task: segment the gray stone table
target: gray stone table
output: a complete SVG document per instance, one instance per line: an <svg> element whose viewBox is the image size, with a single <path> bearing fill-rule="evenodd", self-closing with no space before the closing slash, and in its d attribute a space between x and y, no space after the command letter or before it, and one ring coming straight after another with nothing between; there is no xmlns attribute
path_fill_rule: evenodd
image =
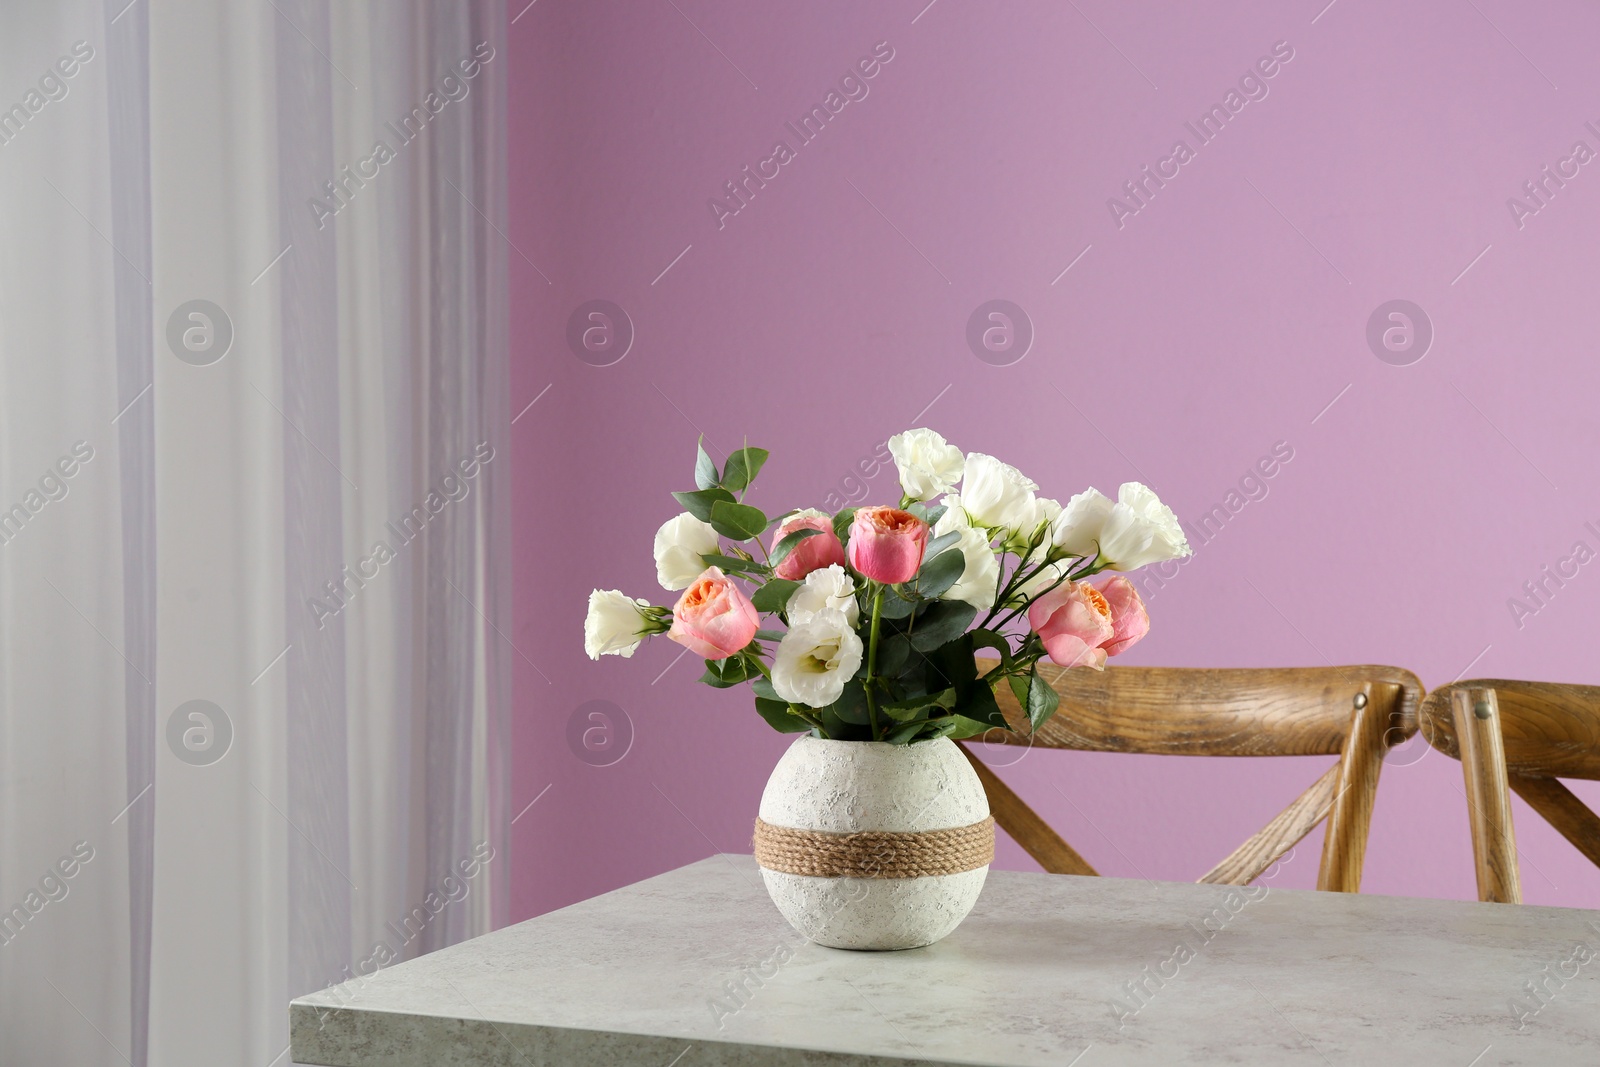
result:
<svg viewBox="0 0 1600 1067"><path fill-rule="evenodd" d="M1600 1064L1600 957L1600 911L996 872L969 919L943 943L907 952L857 954L803 943L772 907L749 856L718 856L292 1002L293 1060L337 1067L508 1067L981 1064L1098 1067L1115 1064L1430 1065L1445 1066Z"/></svg>

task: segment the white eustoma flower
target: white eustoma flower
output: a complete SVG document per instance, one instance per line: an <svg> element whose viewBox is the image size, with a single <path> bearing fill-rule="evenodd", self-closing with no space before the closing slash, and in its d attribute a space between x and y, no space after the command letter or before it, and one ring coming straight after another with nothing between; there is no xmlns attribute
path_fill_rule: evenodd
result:
<svg viewBox="0 0 1600 1067"><path fill-rule="evenodd" d="M950 493L944 496L939 503L947 509L933 525L931 533L936 537L954 530L969 528L971 524L965 511L959 494Z"/></svg>
<svg viewBox="0 0 1600 1067"><path fill-rule="evenodd" d="M952 547L963 554L965 567L961 576L939 599L961 601L972 605L981 613L993 607L998 590L1000 571L999 559L991 548L984 531L969 526L959 528L959 538Z"/></svg>
<svg viewBox="0 0 1600 1067"><path fill-rule="evenodd" d="M906 496L918 501L926 501L948 491L960 481L963 475L964 461L961 451L932 429L921 428L906 431L889 439L888 447L897 465L900 482Z"/></svg>
<svg viewBox="0 0 1600 1067"><path fill-rule="evenodd" d="M708 567L702 558L704 554L716 552L719 546L719 536L711 525L686 512L669 520L660 527L654 538L654 551L658 580L665 589L672 591L688 588Z"/></svg>
<svg viewBox="0 0 1600 1067"><path fill-rule="evenodd" d="M944 496L939 503L946 509L930 530L933 537L937 537L954 530L969 528L971 524L965 511L960 496L953 493Z"/></svg>
<svg viewBox="0 0 1600 1067"><path fill-rule="evenodd" d="M973 452L966 457L965 475L961 493L962 505L973 524L1015 531L1028 526L1033 522L1037 506L1034 493L1038 485L1023 475L1015 468L991 456Z"/></svg>
<svg viewBox="0 0 1600 1067"><path fill-rule="evenodd" d="M825 707L839 699L847 682L854 676L862 661L863 643L842 612L825 609L792 627L780 643L773 663L771 681L778 696L787 702L816 708Z"/></svg>
<svg viewBox="0 0 1600 1067"><path fill-rule="evenodd" d="M941 599L959 600L971 604L981 612L993 607L999 577L1000 561L990 544L988 532L980 527L972 527L958 494L948 494L941 501L947 510L934 525L932 533L937 537L953 532L961 535L952 547L962 552L965 566L961 578L942 595Z"/></svg>
<svg viewBox="0 0 1600 1067"><path fill-rule="evenodd" d="M1149 564L1183 557L1193 554L1181 526L1172 510L1161 502L1154 492L1140 483L1130 482L1120 486L1118 499L1106 520L1100 539L1102 561L1112 570L1130 571Z"/></svg>
<svg viewBox="0 0 1600 1067"><path fill-rule="evenodd" d="M585 651L592 660L604 654L615 654L630 658L650 629L650 622L641 610L651 607L648 601L630 598L619 590L604 591L596 589L590 595L585 627Z"/></svg>
<svg viewBox="0 0 1600 1067"><path fill-rule="evenodd" d="M1029 521L1022 526L1019 531L1025 539L1031 538L1035 533L1039 532L1040 527L1052 524L1062 511L1062 505L1054 499L1042 497L1035 497L1033 513Z"/></svg>
<svg viewBox="0 0 1600 1067"><path fill-rule="evenodd" d="M809 619L820 611L831 610L841 612L850 626L856 626L860 612L854 581L841 566L834 564L807 573L802 585L790 596L786 606L786 614L791 627Z"/></svg>
<svg viewBox="0 0 1600 1067"><path fill-rule="evenodd" d="M1098 552L1104 529L1114 507L1114 502L1096 489L1090 488L1072 497L1064 508L1056 515L1051 524L1051 540L1055 547L1074 557L1093 558Z"/></svg>

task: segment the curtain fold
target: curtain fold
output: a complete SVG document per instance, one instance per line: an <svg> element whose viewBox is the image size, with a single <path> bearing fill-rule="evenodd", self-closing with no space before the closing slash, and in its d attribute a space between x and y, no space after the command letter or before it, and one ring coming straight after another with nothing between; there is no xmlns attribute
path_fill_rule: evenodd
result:
<svg viewBox="0 0 1600 1067"><path fill-rule="evenodd" d="M80 42L93 55L40 89L41 106L10 126L0 106L0 465L0 1062L24 1064L286 1064L288 998L486 931L506 919L508 628L505 190L503 5L281 0L262 5L109 2L33 5L9 18L0 67L38 81Z"/></svg>
<svg viewBox="0 0 1600 1067"><path fill-rule="evenodd" d="M127 788L128 864L130 1049L147 1048L150 995L149 981L153 884L154 804L142 803L154 782L157 725L154 687L156 626L154 408L147 393L153 386L153 336L150 282L151 262L147 25L143 19L116 19L116 12L107 12L105 59L107 77L111 245L129 261L117 265L115 307L117 386L116 444L120 463L121 548L123 591L125 759Z"/></svg>
<svg viewBox="0 0 1600 1067"><path fill-rule="evenodd" d="M8 14L0 48L6 84L0 99L0 416L0 1060L10 1063L110 1063L131 1046L132 976L139 917L133 889L143 878L129 834L140 759L126 710L145 696L128 683L139 661L128 653L121 479L141 461L120 448L121 343L130 333L126 301L148 300L136 246L121 254L109 244L119 215L114 198L116 174L128 161L109 135L116 121L108 107L112 73L98 8L82 4L23 5Z"/></svg>

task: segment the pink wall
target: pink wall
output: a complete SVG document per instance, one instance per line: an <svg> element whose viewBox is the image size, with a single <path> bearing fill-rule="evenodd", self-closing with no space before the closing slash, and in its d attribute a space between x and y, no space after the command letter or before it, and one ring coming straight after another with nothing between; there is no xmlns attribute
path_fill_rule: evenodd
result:
<svg viewBox="0 0 1600 1067"><path fill-rule="evenodd" d="M1600 162L1584 166L1519 226L1506 201L1581 141L1600 151L1600 73L1591 56L1600 14L1591 4L1337 2L1196 4L939 2L764 4L677 0L657 3L537 3L510 25L514 412L542 396L514 425L518 488L516 810L550 788L514 825L516 917L537 913L747 842L762 783L786 742L757 719L746 694L697 686L698 664L662 639L629 660L587 661L579 632L589 589L614 586L670 604L654 580L650 539L689 482L697 432L724 450L746 439L775 450L757 496L769 511L824 501L890 433L925 422L965 448L1011 459L1055 497L1139 477L1191 522L1217 504L1239 509L1149 601L1155 631L1125 662L1201 666L1397 662L1436 686L1466 673L1595 683L1600 564L1590 564L1519 621L1507 602L1582 541L1600 551L1594 329ZM1003 774L1104 873L1192 880L1312 781L1324 760L1223 761L1038 752ZM1474 882L1458 764L1416 748L1399 754L1383 776L1364 885L1370 892L1472 898ZM1600 873L1521 806L1517 808L1528 901L1600 907ZM980 362L964 340L968 315L994 297L1021 305L1037 332L1030 353L1010 367ZM621 363L590 367L567 348L567 316L592 298L623 306L637 336ZM1368 316L1393 298L1418 303L1434 325L1432 348L1410 366L1381 362L1366 340ZM568 744L569 719L590 700L612 701L632 720L632 748L613 766L590 766ZM786 129L881 41L894 55L810 145ZM1279 42L1294 53L1207 145L1186 130ZM706 202L782 138L796 155L721 228ZM1107 201L1184 138L1195 153L1137 213L1115 220ZM1228 497L1279 441L1294 453L1270 480ZM1313 885L1321 833L1304 845L1279 884ZM873 500L895 498L893 471L864 478ZM1032 867L1007 840L999 866Z"/></svg>

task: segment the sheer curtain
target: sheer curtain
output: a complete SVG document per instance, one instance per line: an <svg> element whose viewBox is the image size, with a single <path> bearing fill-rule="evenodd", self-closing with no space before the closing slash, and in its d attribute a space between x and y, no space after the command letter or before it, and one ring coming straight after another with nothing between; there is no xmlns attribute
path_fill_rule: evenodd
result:
<svg viewBox="0 0 1600 1067"><path fill-rule="evenodd" d="M7 1064L287 1064L287 998L485 931L504 919L506 898L507 538L503 5L493 2L111 0L19 6L0 42L0 458L0 1060Z"/></svg>

